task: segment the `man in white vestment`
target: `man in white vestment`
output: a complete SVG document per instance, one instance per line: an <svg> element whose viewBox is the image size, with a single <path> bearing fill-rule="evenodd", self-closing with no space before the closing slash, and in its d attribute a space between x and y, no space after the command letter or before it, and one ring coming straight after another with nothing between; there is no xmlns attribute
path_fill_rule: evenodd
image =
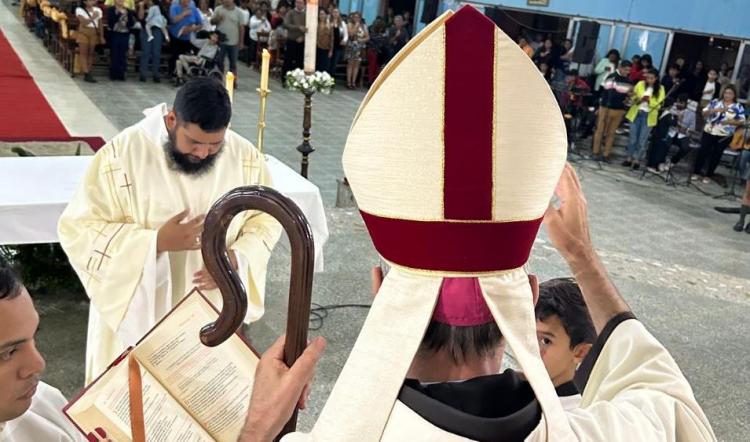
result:
<svg viewBox="0 0 750 442"><path fill-rule="evenodd" d="M368 442L393 441L429 442L478 441L714 441L714 433L689 384L670 354L635 317L607 274L590 238L586 203L573 167L565 164L567 138L564 123L552 91L522 50L489 19L470 5L455 12L448 11L425 27L385 68L361 104L350 129L343 157L344 170L376 250L391 265L339 377L310 432L286 434L283 441ZM580 407L566 411L540 355L532 287L525 266L542 221L550 241L568 265L580 288L598 335L576 373L576 385L582 386ZM465 312L468 303L479 306L481 298L491 314L449 315L449 324L474 324L491 319L499 328L504 344L512 350L521 372L476 377L459 383L429 384L405 382L432 320L444 316L446 304L457 303L448 311ZM314 356L322 350L322 342L312 341L308 356L287 368L280 353L267 352L258 366L243 442L270 441L278 434L312 373ZM450 296L440 289L449 278L477 278L480 296ZM374 133L389 141L377 144L378 156L372 155ZM409 90L410 101L395 100ZM394 177L409 177L408 185ZM436 109L427 114L417 109Z"/></svg>
<svg viewBox="0 0 750 442"><path fill-rule="evenodd" d="M134 344L194 287L198 287L217 307L221 307L221 297L212 278L205 270L200 250L204 216L215 201L231 189L248 185L273 186L263 157L250 142L227 128L231 118L231 103L224 86L205 77L189 81L178 91L172 110L163 104L144 111L145 118L117 135L95 155L81 185L61 217L58 228L60 240L91 301L86 354L86 383L92 382L127 347ZM267 261L281 231L280 225L268 214L248 211L234 219L228 230L227 245L231 260L243 281L250 299L245 322L255 321L263 315Z"/></svg>
<svg viewBox="0 0 750 442"><path fill-rule="evenodd" d="M39 317L28 292L20 283L14 272L0 261L0 442L77 442L85 440L79 432L63 415L61 411L67 401L58 390L40 381L40 377L45 367L45 361L36 349L34 339L39 323Z"/></svg>
<svg viewBox="0 0 750 442"><path fill-rule="evenodd" d="M549 238L577 278L599 336L581 369L583 390L583 402L580 408L567 411L564 417L573 429L572 437L555 438L555 434L544 434L544 419L536 411L536 418L541 420L531 432L517 440L503 432L512 426L524 426L524 419L514 412L491 440L661 441L714 441L715 436L688 383L667 350L634 317L609 277L590 240L586 203L572 168L568 167L564 173L557 194L563 202L559 209L549 207L544 222ZM270 442L279 433L302 396L325 347L323 338L315 338L291 369L284 364L283 337L262 357L257 369L252 398L241 442ZM467 441L466 436L447 433L425 422L414 424L399 401L391 413L391 421L384 435L360 440L386 440ZM410 438L391 438L389 432L401 424ZM310 440L300 433L285 436L284 441ZM454 418L463 414L455 409L447 415ZM482 426L493 419L484 418L476 421ZM496 395L494 400L507 402L509 398ZM517 393L515 387L504 392L512 396ZM361 399L354 394L350 398L354 404ZM342 427L350 426L353 422L339 422ZM446 408L435 400L433 407Z"/></svg>

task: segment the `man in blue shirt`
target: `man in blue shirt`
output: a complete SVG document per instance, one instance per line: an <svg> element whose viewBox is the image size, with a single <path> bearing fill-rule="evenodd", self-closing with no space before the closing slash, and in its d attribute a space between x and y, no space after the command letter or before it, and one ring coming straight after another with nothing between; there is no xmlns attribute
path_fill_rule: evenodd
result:
<svg viewBox="0 0 750 442"><path fill-rule="evenodd" d="M179 0L181 1L172 3L169 13L169 32L171 37L170 41L171 57L169 63L169 70L172 74L175 69L175 63L179 56L188 52L193 48L190 42L191 33L199 31L202 27L202 18L199 11L191 0Z"/></svg>

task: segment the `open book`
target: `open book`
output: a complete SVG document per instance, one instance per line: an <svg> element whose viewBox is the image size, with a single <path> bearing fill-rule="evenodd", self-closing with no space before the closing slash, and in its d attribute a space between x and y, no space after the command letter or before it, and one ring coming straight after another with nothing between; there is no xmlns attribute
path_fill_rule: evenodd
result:
<svg viewBox="0 0 750 442"><path fill-rule="evenodd" d="M122 355L96 380L67 405L63 411L68 417L85 435L95 433L120 442L131 441L128 363L128 356L132 355L140 365L142 384L143 410L146 438L149 442L168 441L196 442L201 441L236 441L244 423L251 393L255 370L259 356L237 333L217 347L206 347L200 342L199 333L203 326L218 319L218 312L200 292L194 290L181 302L137 344Z"/></svg>

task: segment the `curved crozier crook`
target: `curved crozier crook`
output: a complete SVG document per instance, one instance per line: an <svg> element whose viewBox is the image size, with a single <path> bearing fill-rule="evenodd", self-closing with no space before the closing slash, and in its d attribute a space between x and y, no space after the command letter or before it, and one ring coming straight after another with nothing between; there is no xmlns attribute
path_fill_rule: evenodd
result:
<svg viewBox="0 0 750 442"><path fill-rule="evenodd" d="M234 216L244 211L255 210L267 213L275 218L285 230L291 246L291 267L287 322L284 353L286 366L291 366L306 348L309 319L314 261L314 246L311 228L303 213L293 201L275 190L264 186L248 186L234 189L215 202L206 216L202 238L202 255L207 270L212 276L222 294L223 304L218 320L201 328L200 336L202 343L208 346L217 346L230 337L241 325L247 310L247 296L239 276L232 266L227 253L226 242L227 229ZM296 411L281 434L294 431L296 424Z"/></svg>

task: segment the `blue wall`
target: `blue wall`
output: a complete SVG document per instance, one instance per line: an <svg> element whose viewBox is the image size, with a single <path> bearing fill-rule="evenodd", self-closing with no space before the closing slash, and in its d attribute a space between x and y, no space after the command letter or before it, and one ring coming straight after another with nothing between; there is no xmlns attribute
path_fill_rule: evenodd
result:
<svg viewBox="0 0 750 442"><path fill-rule="evenodd" d="M750 39L750 1L746 0L549 0L549 7L537 7L527 6L527 0L479 0L480 3L536 11L543 13L561 14L648 25L685 31Z"/></svg>

